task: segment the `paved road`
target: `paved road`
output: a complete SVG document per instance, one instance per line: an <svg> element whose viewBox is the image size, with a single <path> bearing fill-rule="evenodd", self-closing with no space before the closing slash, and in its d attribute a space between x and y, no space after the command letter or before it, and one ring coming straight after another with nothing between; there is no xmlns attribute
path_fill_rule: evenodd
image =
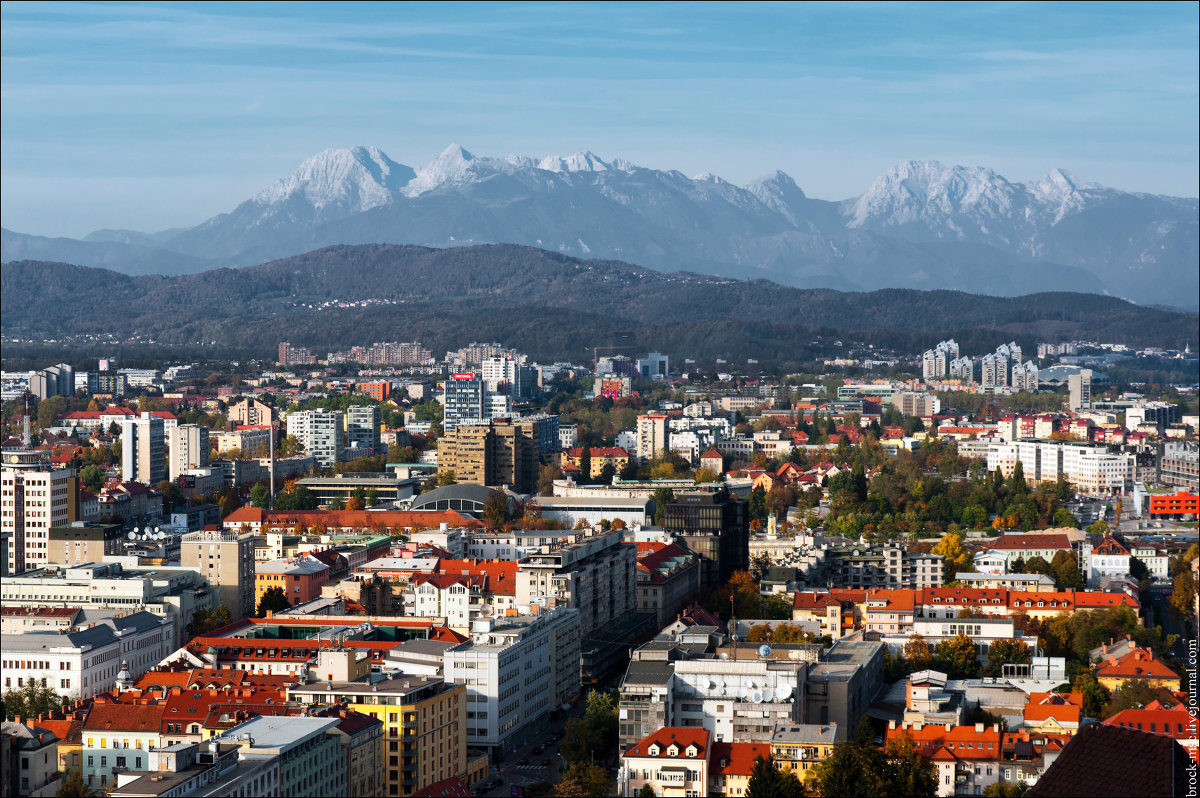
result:
<svg viewBox="0 0 1200 798"><path fill-rule="evenodd" d="M492 767L489 779L500 778L501 784L487 791L478 791L478 785L470 785L477 795L498 798L511 796L513 786L526 787L541 782L557 783L563 761L558 755L557 743L552 743L540 754L533 753L534 747L548 742L553 734L562 732L569 717L581 715L586 708L586 702L581 700L571 710L558 720L548 723L541 734L531 733L514 752L507 752L504 761ZM527 765L520 764L522 760L527 760ZM544 767L542 761L548 761Z"/></svg>

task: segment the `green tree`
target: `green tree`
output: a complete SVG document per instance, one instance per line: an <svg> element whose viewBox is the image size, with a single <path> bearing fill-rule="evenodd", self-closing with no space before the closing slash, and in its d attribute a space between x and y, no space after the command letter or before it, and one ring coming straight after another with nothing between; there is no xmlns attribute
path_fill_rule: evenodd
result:
<svg viewBox="0 0 1200 798"><path fill-rule="evenodd" d="M1091 670L1083 670L1076 677L1071 686L1071 691L1083 695L1083 703L1082 712L1085 717L1098 718L1105 717L1110 695L1106 689L1097 681Z"/></svg>
<svg viewBox="0 0 1200 798"><path fill-rule="evenodd" d="M998 677L1003 675L1003 666L1007 664L1030 664L1030 651L1023 641L1012 639L1002 639L994 641L989 647L986 667L982 673L987 676Z"/></svg>
<svg viewBox="0 0 1200 798"><path fill-rule="evenodd" d="M277 456L285 458L292 457L300 455L304 453L305 449L303 444L296 435L288 434L281 439L277 448Z"/></svg>
<svg viewBox="0 0 1200 798"><path fill-rule="evenodd" d="M263 593L256 610L255 617L262 618L266 617L268 612L280 612L290 608L291 604L283 588L278 586L271 586Z"/></svg>
<svg viewBox="0 0 1200 798"><path fill-rule="evenodd" d="M451 485L456 484L457 480L455 469L439 469L436 480L437 487L445 487Z"/></svg>
<svg viewBox="0 0 1200 798"><path fill-rule="evenodd" d="M569 719L558 750L569 763L591 763L596 756L605 757L616 748L618 736L618 718L615 694L594 690L588 693L586 710L582 716Z"/></svg>
<svg viewBox="0 0 1200 798"><path fill-rule="evenodd" d="M221 604L216 610L198 610L194 612L192 621L186 629L190 637L202 636L232 623L232 618L230 610L225 604Z"/></svg>
<svg viewBox="0 0 1200 798"><path fill-rule="evenodd" d="M592 482L592 468L591 447L587 445L580 446L579 464L580 474L579 479L580 483L587 484Z"/></svg>
<svg viewBox="0 0 1200 798"><path fill-rule="evenodd" d="M585 762L575 762L565 770L559 783L553 788L551 795L563 798L600 798L615 794L613 781L609 773L604 768Z"/></svg>
<svg viewBox="0 0 1200 798"><path fill-rule="evenodd" d="M33 676L29 675L24 678L24 684L3 694L5 720L15 720L16 717L31 718L62 708L64 701L52 688L38 683Z"/></svg>
<svg viewBox="0 0 1200 798"><path fill-rule="evenodd" d="M106 482L106 475L103 469L95 464L90 464L85 466L80 470L79 475L80 480L84 486L90 493L97 494Z"/></svg>
<svg viewBox="0 0 1200 798"><path fill-rule="evenodd" d="M652 785L648 783L642 786L638 793L638 798L656 798L656 794Z"/></svg>
<svg viewBox="0 0 1200 798"><path fill-rule="evenodd" d="M182 501L182 496L176 483L170 480L161 480L155 487L161 495L164 514L169 516Z"/></svg>
<svg viewBox="0 0 1200 798"><path fill-rule="evenodd" d="M1110 717L1115 714L1126 709L1140 708L1153 701L1165 698L1165 691L1155 687L1142 680L1125 680L1117 690L1112 693L1111 698L1105 710L1105 716Z"/></svg>
<svg viewBox="0 0 1200 798"><path fill-rule="evenodd" d="M885 795L908 796L912 798L933 798L937 791L937 774L931 761L923 756L911 736L904 734L897 738L889 740L884 752L886 758L885 771Z"/></svg>
<svg viewBox="0 0 1200 798"><path fill-rule="evenodd" d="M837 744L832 755L816 765L813 771L813 781L818 793L825 798L857 798L861 796L916 796L930 798L936 794L937 782L932 763L923 757L911 739L906 735L900 739L891 741L883 751L874 745L872 728L865 715L860 721L853 740Z"/></svg>
<svg viewBox="0 0 1200 798"><path fill-rule="evenodd" d="M765 759L761 757L756 758L745 792L745 798L802 798L805 794L805 787L793 771L781 771L775 763L771 755Z"/></svg>
<svg viewBox="0 0 1200 798"><path fill-rule="evenodd" d="M991 798L1021 798L1025 795L1029 788L1029 784L1024 781L1015 782L999 781L985 787L982 794Z"/></svg>
<svg viewBox="0 0 1200 798"><path fill-rule="evenodd" d="M1064 507L1058 507L1054 513L1052 521L1052 526L1058 528L1078 528L1079 523L1075 516L1068 510Z"/></svg>
<svg viewBox="0 0 1200 798"><path fill-rule="evenodd" d="M767 504L766 493L761 485L752 490L749 496L749 514L751 519L761 520L765 520L768 514L768 508Z"/></svg>
<svg viewBox="0 0 1200 798"><path fill-rule="evenodd" d="M270 492L266 484L261 482L255 484L250 490L249 495L250 501L253 507L260 509L267 509L270 497Z"/></svg>
<svg viewBox="0 0 1200 798"><path fill-rule="evenodd" d="M1080 569L1073 554L1066 551L1058 551L1050 563L1051 574L1055 580L1058 589L1083 589L1085 585Z"/></svg>
<svg viewBox="0 0 1200 798"><path fill-rule="evenodd" d="M953 638L938 643L934 651L934 667L947 673L948 677L954 679L962 679L976 677L979 672L975 643L971 638L963 634L959 634Z"/></svg>

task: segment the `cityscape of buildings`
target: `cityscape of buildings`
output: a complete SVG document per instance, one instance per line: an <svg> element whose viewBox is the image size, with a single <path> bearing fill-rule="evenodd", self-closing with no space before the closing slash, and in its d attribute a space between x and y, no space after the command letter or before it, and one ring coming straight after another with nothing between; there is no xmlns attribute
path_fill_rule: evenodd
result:
<svg viewBox="0 0 1200 798"><path fill-rule="evenodd" d="M53 795L71 779L92 795L485 795L578 776L565 734L581 734L598 696L608 695L614 735L588 757L617 795L745 795L759 758L814 788L865 723L884 749L904 736L930 765L936 795L977 794L998 784L1034 790L1094 727L1161 737L1196 761L1195 666L1152 630L1171 628L1194 648L1197 601L1171 598L1196 572L1198 481L1194 390L1175 401L1115 389L1089 369L1044 360L1077 348L1042 344L1035 362L1011 341L975 362L949 339L915 358L915 376L818 384L771 379L753 362L735 383L726 362L674 373L665 354L543 366L500 344L471 344L437 362L418 344L376 344L318 358L303 348L281 343L278 363L228 389L190 366L118 371L110 358L88 374L64 364L3 378L17 422L3 446L3 687L7 697L52 691L60 702L4 722L5 795ZM928 489L944 504L958 489L1002 491L1013 509L968 504L944 527L933 510L917 510L931 532L889 515L857 521L929 452ZM1082 612L1125 624L1079 662L1048 637L1052 625ZM953 406L974 394L990 397L976 412ZM1047 400L1003 409L1019 393ZM1078 673L1104 690L1099 706ZM1044 520L1026 495L1055 508Z"/></svg>

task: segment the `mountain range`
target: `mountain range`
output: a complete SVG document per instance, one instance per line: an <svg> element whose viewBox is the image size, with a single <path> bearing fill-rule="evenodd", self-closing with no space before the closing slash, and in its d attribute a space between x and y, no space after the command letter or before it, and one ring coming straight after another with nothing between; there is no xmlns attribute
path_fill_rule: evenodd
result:
<svg viewBox="0 0 1200 798"><path fill-rule="evenodd" d="M478 245L440 249L395 245L339 245L251 267L172 276L122 274L111 270L42 261L14 261L0 270L0 310L7 341L136 341L269 357L281 339L324 353L352 345L387 340L418 340L438 353L473 340L500 340L540 359L590 360L591 347L619 344L641 351L659 350L680 357L721 357L800 365L829 351L832 340L848 336L888 352L915 352L951 336L976 357L1013 338L1032 346L1039 340L1102 340L1138 346L1197 346L1197 316L1135 305L1116 298L1089 294L1045 293L1011 298L901 289L856 293L786 287L764 280L739 280L685 272L666 273L614 261L584 260L536 248L513 245Z"/></svg>
<svg viewBox="0 0 1200 798"><path fill-rule="evenodd" d="M0 238L0 259L61 261L136 274L184 274L220 267L249 266L335 244L414 244L440 248L486 243L510 243L538 247L570 256L618 260L666 272L682 270L741 279L765 278L784 285L858 291L892 287L1011 296L1046 291L1106 293L1141 303L1195 308L1200 302L1198 200L1124 192L1079 180L1060 170L1030 183L1012 182L988 169L909 161L891 168L858 197L836 202L811 198L785 173L776 171L740 187L708 173L691 178L585 152L565 157L478 157L453 144L430 163L416 169L397 162L375 147L327 150L308 159L292 174L230 210L193 227L149 234L126 230L100 230L82 239L35 237L4 229Z"/></svg>

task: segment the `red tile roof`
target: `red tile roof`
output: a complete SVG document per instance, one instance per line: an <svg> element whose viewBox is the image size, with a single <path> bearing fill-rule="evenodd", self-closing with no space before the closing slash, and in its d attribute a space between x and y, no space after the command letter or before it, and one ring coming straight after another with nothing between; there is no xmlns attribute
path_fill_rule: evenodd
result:
<svg viewBox="0 0 1200 798"><path fill-rule="evenodd" d="M708 759L709 732L703 728L693 727L663 727L629 748L623 756L630 757L651 757L649 750L651 746L657 744L659 751L657 758L666 759L671 758L667 752L672 743L677 746L677 759L687 759L686 750L690 745L695 745L698 750L697 759Z"/></svg>
<svg viewBox="0 0 1200 798"><path fill-rule="evenodd" d="M436 570L443 574L468 575L487 575L487 592L500 595L516 595L516 576L519 564L515 561L465 560L439 560Z"/></svg>
<svg viewBox="0 0 1200 798"><path fill-rule="evenodd" d="M1078 724L1081 717L1083 698L1082 694L1070 693L1041 693L1035 692L1030 694L1029 701L1024 708L1024 720L1026 724L1039 723L1052 719L1061 723L1069 723Z"/></svg>
<svg viewBox="0 0 1200 798"><path fill-rule="evenodd" d="M1053 549L1061 549L1068 550L1072 549L1068 536L1061 534L1010 534L1001 535L996 541L989 545L989 548L1000 550Z"/></svg>
<svg viewBox="0 0 1200 798"><path fill-rule="evenodd" d="M803 592L797 591L794 597L793 609L804 611L823 611L831 606L840 606L841 602L836 599L831 593Z"/></svg>
<svg viewBox="0 0 1200 798"><path fill-rule="evenodd" d="M927 757L934 758L940 751L945 750L958 760L1000 760L1001 731L993 726L984 726L983 731L977 731L977 727L964 725L953 726L948 729L943 725L930 724L918 729L913 727L889 729L887 733L888 742L906 735L911 737L920 753Z"/></svg>
<svg viewBox="0 0 1200 798"><path fill-rule="evenodd" d="M746 742L714 742L712 746L709 766L711 774L719 774L729 776L750 776L757 758L768 759L771 753L770 743L761 744Z"/></svg>
<svg viewBox="0 0 1200 798"><path fill-rule="evenodd" d="M134 731L158 733L165 707L163 703L145 704L116 703L108 700L96 699L83 726L86 731L103 732L112 730L119 731Z"/></svg>
<svg viewBox="0 0 1200 798"><path fill-rule="evenodd" d="M1097 677L1121 679L1135 679L1158 678L1178 680L1179 675L1164 664L1148 649L1136 648L1121 657L1112 656L1099 662L1096 666Z"/></svg>

